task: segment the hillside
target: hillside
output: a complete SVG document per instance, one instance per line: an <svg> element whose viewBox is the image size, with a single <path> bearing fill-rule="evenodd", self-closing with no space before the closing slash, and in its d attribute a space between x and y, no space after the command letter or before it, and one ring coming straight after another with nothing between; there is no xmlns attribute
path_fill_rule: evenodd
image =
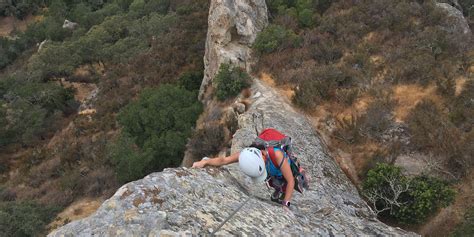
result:
<svg viewBox="0 0 474 237"><path fill-rule="evenodd" d="M242 201L251 198L247 205L219 231L221 235L257 234L360 235L417 235L404 229L428 236L471 235L474 193L472 187L474 118L474 40L472 36L474 9L471 0L421 1L351 0L266 0L220 1L161 0L47 1L25 0L0 3L0 198L0 225L4 235L38 236L58 229L50 235L145 235L210 234ZM263 186L252 186L235 166L200 170L174 167L188 166L205 156L223 156L248 145L255 136L254 117L263 118L263 127L274 127L293 137L297 155L314 179L311 190L304 196L295 195L291 213L282 213L278 206L268 201L268 193Z"/></svg>

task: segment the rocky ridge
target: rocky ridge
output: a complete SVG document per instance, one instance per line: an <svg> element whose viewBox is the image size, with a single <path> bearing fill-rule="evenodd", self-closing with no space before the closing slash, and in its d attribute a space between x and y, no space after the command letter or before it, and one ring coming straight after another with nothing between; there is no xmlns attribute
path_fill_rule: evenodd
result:
<svg viewBox="0 0 474 237"><path fill-rule="evenodd" d="M210 90L212 84L212 80L217 73L219 69L220 64L227 63L246 69L249 71L252 63L251 56L251 46L255 40L257 33L261 31L268 23L267 8L264 0L238 0L234 1L226 0L212 0L210 6L208 22L208 30L206 44L206 49L204 59L205 71L199 94L200 100L207 101L210 97Z"/></svg>
<svg viewBox="0 0 474 237"><path fill-rule="evenodd" d="M322 144L305 117L296 111L272 89L258 81L253 84L253 103L248 111L239 117L239 129L234 136L232 150L236 151L249 144L256 135L253 116L263 116L263 126L268 127L276 127L293 138L296 155L303 164L313 179L310 190L306 191L304 195L294 194L292 212L285 212L281 207L268 200L270 191L263 185L252 185L249 179L241 174L236 164L221 168L191 169L185 168L167 169L162 172L151 174L144 178L124 185L90 217L70 223L48 236L131 236L190 235L208 235L246 199L251 196L250 201L215 234L220 235L302 235L320 236L343 235L416 235L386 225L377 220L368 206L359 196L358 192L336 164L325 152Z"/></svg>

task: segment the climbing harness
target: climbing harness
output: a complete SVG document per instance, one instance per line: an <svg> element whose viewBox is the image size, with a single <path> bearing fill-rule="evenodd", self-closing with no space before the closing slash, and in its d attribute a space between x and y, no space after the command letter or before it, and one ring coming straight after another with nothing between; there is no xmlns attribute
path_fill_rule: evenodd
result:
<svg viewBox="0 0 474 237"><path fill-rule="evenodd" d="M243 202L242 203L235 211L234 209L234 212L229 215L211 234L211 236L213 236L219 231L221 227L225 224L240 210L251 198L251 196L247 196L249 197Z"/></svg>

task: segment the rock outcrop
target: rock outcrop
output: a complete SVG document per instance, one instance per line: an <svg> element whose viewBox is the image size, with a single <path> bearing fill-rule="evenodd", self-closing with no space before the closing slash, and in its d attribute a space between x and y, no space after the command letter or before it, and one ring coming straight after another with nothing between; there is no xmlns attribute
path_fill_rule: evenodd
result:
<svg viewBox="0 0 474 237"><path fill-rule="evenodd" d="M268 23L267 10L265 0L238 0L234 1L226 0L211 0L208 22L208 28L204 60L205 68L204 76L199 95L200 100L206 101L209 97L208 90L212 84L212 80L217 73L219 69L220 64L227 63L244 68L249 72L252 63L251 58L251 46L255 40L257 33L261 31Z"/></svg>
<svg viewBox="0 0 474 237"><path fill-rule="evenodd" d="M461 11L454 7L446 3L436 3L436 6L441 9L446 13L447 17L443 19L442 26L443 30L446 32L450 42L454 42L457 47L459 51L468 51L472 49L473 45L473 41L472 32L466 19L463 15Z"/></svg>
<svg viewBox="0 0 474 237"><path fill-rule="evenodd" d="M251 118L255 115L263 116L263 126L274 127L293 137L294 152L312 177L311 189L305 192L305 196L296 193L293 199L292 212L285 212L281 207L269 201L269 191L264 184L254 186L248 178L242 175L235 164L221 168L191 169L186 168L168 169L162 172L151 174L144 178L124 185L90 217L70 223L48 236L146 236L173 235L207 235L214 231L247 197L251 196L250 201L215 234L220 235L297 235L320 236L347 235L353 236L370 235L394 236L399 235L415 235L397 228L390 227L378 221L368 206L359 196L358 192L336 164L325 152L322 144L305 117L297 112L272 89L257 81L252 88L253 93L252 104L247 112L239 117L239 128L234 136L232 150L236 151L249 144L256 135L255 128Z"/></svg>
<svg viewBox="0 0 474 237"><path fill-rule="evenodd" d="M341 235L357 236L366 235L398 236L415 234L385 225L376 219L375 215L360 197L356 189L330 156L325 153L325 148L305 116L298 112L273 89L256 80L251 89L253 95L248 99L250 104L235 104L233 110L238 111L239 128L232 138L232 153L250 144L256 135L256 128L275 127L293 138L294 152L312 178L311 187L303 196L295 192L291 212L284 211L281 206L269 201L270 190L263 184L255 185L239 171L236 164L220 168L192 169L185 168L167 169L162 172L151 174L144 178L124 185L91 216L68 224L53 232L48 236L145 236L208 235L216 231L219 225L245 200L250 199L241 210L217 231L216 235L249 235L253 236L282 235L328 236ZM267 24L267 10L264 0L212 0L209 18L209 30L206 43L205 74L199 97L204 101L208 100L208 88L221 63L231 63L249 70L252 61L250 57L250 47L259 31ZM257 126L252 122L255 116L264 119Z"/></svg>

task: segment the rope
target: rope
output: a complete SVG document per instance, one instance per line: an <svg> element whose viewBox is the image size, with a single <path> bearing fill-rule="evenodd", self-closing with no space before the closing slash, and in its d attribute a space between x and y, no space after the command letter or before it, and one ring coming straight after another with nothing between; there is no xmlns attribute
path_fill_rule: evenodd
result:
<svg viewBox="0 0 474 237"><path fill-rule="evenodd" d="M241 209L251 198L251 196L247 196L249 197L243 202L242 203L235 211L234 209L234 212L229 215L211 234L211 236L213 236L219 231L222 226L226 223Z"/></svg>

